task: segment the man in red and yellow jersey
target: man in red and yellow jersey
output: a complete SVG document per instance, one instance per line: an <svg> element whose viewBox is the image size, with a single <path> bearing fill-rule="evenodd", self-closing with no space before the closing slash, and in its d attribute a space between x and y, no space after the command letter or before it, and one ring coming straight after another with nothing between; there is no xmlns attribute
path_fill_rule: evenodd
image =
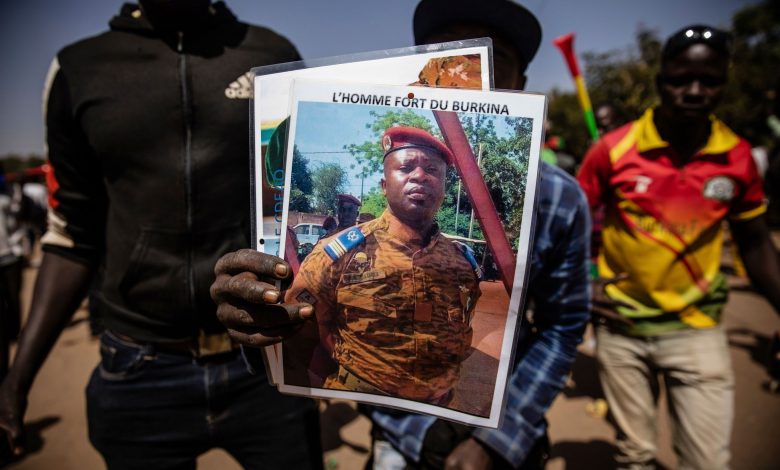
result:
<svg viewBox="0 0 780 470"><path fill-rule="evenodd" d="M719 272L724 219L728 221L754 285L765 294L776 310L780 311L780 270L763 215L766 209L760 179L750 154L750 145L711 114L722 96L728 73L730 39L726 33L707 26L689 26L671 36L663 48L661 71L656 81L662 104L637 120L605 135L586 155L578 179L587 194L591 208L606 207L602 249L597 261L602 280L595 282L594 311L603 320L597 331L601 381L618 429L618 465L633 468L652 468L655 451L655 408L659 372L664 375L674 423L676 447L681 468L727 469L729 460L729 439L733 410L733 379L725 336L718 323L728 294L724 276Z"/></svg>

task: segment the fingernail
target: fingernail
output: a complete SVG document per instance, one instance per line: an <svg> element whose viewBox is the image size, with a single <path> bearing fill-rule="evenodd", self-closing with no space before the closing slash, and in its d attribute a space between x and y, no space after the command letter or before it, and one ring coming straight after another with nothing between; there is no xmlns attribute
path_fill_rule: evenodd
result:
<svg viewBox="0 0 780 470"><path fill-rule="evenodd" d="M312 316L313 312L313 307L309 306L308 306L301 308L299 311L300 316L303 318L309 318Z"/></svg>
<svg viewBox="0 0 780 470"><path fill-rule="evenodd" d="M268 290L264 292L263 296L263 300L268 303L275 303L279 300L280 294L278 291L272 290Z"/></svg>
<svg viewBox="0 0 780 470"><path fill-rule="evenodd" d="M277 275L281 277L286 277L288 274L288 267L284 264L277 264L274 269L274 270L276 274Z"/></svg>

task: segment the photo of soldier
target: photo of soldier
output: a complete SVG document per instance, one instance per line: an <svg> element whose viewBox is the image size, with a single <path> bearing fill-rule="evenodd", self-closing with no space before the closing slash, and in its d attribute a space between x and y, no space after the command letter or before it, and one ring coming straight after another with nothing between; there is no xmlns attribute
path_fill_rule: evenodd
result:
<svg viewBox="0 0 780 470"><path fill-rule="evenodd" d="M509 287L501 282L479 221L473 216L463 177L454 165L456 156L440 135L431 110L405 111L401 117L393 107L308 102L299 106L287 145L293 148L289 191L309 198L310 212L288 211L287 225L291 226L323 216L336 198L339 229L321 238L303 259L290 287L282 294L284 304L313 305L315 321L307 322L280 345L282 392L318 394L311 389L366 393L380 400L399 398L484 418L489 417L496 398L503 344L509 315ZM472 177L486 181L506 237L514 247L519 242L524 185L514 183L527 179L533 119L482 115L480 123L496 130L492 141L468 145L483 153L487 164L508 173ZM314 182L339 166L345 179L331 179L329 187L302 191L300 184L303 159ZM336 157L331 149L368 148L371 156ZM490 280L483 275L485 266L493 267ZM471 113L461 113L461 119L474 119Z"/></svg>
<svg viewBox="0 0 780 470"><path fill-rule="evenodd" d="M453 159L450 149L424 130L411 127L392 127L385 132L382 142L384 150L384 175L380 183L389 205L378 219L344 230L320 243L304 261L286 297L288 301L306 302L314 305L322 348L327 356L319 361L335 360L339 368L324 379L324 388L381 394L441 405L451 402L462 362L469 355L472 336L471 319L479 295L479 269L469 247L442 237L433 219L443 200L446 169ZM339 195L339 219L341 224L356 221L357 198Z"/></svg>

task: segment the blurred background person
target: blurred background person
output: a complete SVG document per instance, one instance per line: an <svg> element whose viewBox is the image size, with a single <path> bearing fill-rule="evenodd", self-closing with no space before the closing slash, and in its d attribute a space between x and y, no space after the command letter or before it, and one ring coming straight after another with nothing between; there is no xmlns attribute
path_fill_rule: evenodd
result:
<svg viewBox="0 0 780 470"><path fill-rule="evenodd" d="M24 264L24 235L20 201L14 196L13 187L7 184L4 167L0 161L0 379L4 378L8 370L10 343L16 339L20 328L20 294L22 275L22 271Z"/></svg>
<svg viewBox="0 0 780 470"><path fill-rule="evenodd" d="M362 204L358 198L349 194L337 194L337 214L338 221L337 230L340 231L355 225L357 222L358 211Z"/></svg>
<svg viewBox="0 0 780 470"><path fill-rule="evenodd" d="M711 114L722 98L728 76L731 44L729 34L705 25L690 25L671 35L662 49L660 71L656 80L661 105L647 110L641 118L604 135L587 153L578 177L592 208L606 207L602 246L598 261L600 278L593 285L593 311L600 323L596 331L600 378L617 430L617 463L620 468L655 468L656 436L656 407L661 374L668 396L676 451L680 468L728 469L730 458L729 442L734 410L734 382L726 336L719 323L728 292L725 276L720 271L723 220L727 220L754 286L766 296L776 312L780 312L780 267L765 220L766 207L760 178L750 153L750 145Z"/></svg>

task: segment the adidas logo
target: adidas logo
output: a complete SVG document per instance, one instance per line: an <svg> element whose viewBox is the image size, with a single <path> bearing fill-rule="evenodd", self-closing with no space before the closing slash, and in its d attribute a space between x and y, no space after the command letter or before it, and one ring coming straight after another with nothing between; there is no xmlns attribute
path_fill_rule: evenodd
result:
<svg viewBox="0 0 780 470"><path fill-rule="evenodd" d="M228 99L249 99L253 98L252 72L248 72L238 78L225 89L225 94Z"/></svg>

